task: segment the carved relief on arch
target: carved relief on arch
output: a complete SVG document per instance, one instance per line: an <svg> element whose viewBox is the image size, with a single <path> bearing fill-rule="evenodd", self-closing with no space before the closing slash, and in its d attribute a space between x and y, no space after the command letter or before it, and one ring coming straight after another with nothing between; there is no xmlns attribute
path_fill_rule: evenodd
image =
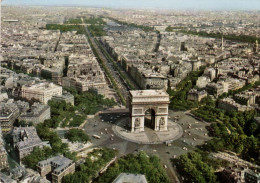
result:
<svg viewBox="0 0 260 183"><path fill-rule="evenodd" d="M159 125L162 126L166 125L165 124L165 118L163 117L161 117L159 121Z"/></svg>
<svg viewBox="0 0 260 183"><path fill-rule="evenodd" d="M142 109L134 109L134 114L142 114L143 110L142 112Z"/></svg>
<svg viewBox="0 0 260 183"><path fill-rule="evenodd" d="M136 118L134 124L135 127L139 127L140 125L140 119L138 118Z"/></svg>

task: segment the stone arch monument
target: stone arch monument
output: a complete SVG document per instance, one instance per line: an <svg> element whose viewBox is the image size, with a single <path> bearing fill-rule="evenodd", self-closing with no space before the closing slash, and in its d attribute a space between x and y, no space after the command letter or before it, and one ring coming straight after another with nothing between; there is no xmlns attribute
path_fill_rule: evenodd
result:
<svg viewBox="0 0 260 183"><path fill-rule="evenodd" d="M167 131L168 129L168 113L169 97L168 93L162 90L132 90L134 91L130 91L129 106L130 116L130 120L131 132L137 133L142 132L144 131L146 112L147 111L152 111L148 114L151 114L151 119L150 121L151 125L155 131Z"/></svg>

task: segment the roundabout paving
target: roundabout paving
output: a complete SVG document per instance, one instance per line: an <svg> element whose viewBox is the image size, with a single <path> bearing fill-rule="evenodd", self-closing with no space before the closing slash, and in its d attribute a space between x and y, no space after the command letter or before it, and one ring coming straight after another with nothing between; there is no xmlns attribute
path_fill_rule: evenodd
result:
<svg viewBox="0 0 260 183"><path fill-rule="evenodd" d="M181 126L178 124L169 119L168 122L168 131L156 131L146 126L144 132L138 133L131 133L129 126L129 118L125 117L127 118L122 118L115 123L112 128L112 129L116 135L125 140L136 143L141 144L158 144L169 143L180 138L183 134L183 130Z"/></svg>

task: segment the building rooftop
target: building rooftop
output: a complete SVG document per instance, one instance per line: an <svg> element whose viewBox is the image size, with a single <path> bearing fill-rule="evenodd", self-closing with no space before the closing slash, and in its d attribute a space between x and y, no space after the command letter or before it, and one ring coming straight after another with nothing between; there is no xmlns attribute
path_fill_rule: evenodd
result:
<svg viewBox="0 0 260 183"><path fill-rule="evenodd" d="M166 91L160 90L133 90L129 92L131 93L130 94L134 97L153 97L160 96L169 97L169 95Z"/></svg>
<svg viewBox="0 0 260 183"><path fill-rule="evenodd" d="M65 157L61 156L54 156L56 157L49 158L49 159L38 162L38 166L40 167L44 167L50 164L51 164L52 167L54 167L53 173L55 174L59 174L63 171L69 166L73 163L73 161Z"/></svg>
<svg viewBox="0 0 260 183"><path fill-rule="evenodd" d="M115 183L147 183L147 181L144 175L140 174L132 174L126 173L122 173L112 182Z"/></svg>
<svg viewBox="0 0 260 183"><path fill-rule="evenodd" d="M38 135L36 130L35 127L15 127L13 130L13 134L15 135L19 135L21 137L20 141L16 143L16 146L19 150L24 149L29 147L34 146L41 144L42 144L42 142Z"/></svg>

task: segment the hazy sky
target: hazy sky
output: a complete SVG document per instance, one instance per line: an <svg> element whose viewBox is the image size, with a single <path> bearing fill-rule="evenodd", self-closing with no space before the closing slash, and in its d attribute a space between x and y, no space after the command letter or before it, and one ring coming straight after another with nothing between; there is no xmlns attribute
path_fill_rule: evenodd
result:
<svg viewBox="0 0 260 183"><path fill-rule="evenodd" d="M66 5L67 6L74 5L79 6L81 5L86 6L99 7L122 8L148 8L171 9L193 9L198 10L202 9L207 10L260 10L260 0L3 0L2 5L58 5L62 6Z"/></svg>

